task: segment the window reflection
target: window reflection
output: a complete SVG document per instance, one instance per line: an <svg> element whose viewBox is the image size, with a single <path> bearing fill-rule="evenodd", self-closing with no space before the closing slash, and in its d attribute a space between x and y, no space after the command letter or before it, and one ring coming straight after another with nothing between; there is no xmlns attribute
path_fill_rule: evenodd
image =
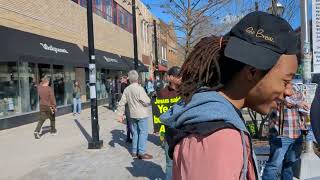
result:
<svg viewBox="0 0 320 180"><path fill-rule="evenodd" d="M57 105L58 106L65 105L65 86L64 73L64 69L62 65L53 65L52 84L53 82L54 91L56 99Z"/></svg>
<svg viewBox="0 0 320 180"><path fill-rule="evenodd" d="M16 114L14 113L20 112L20 103L19 103L21 100L18 95L19 94L19 90L18 75L17 66L16 62L11 62L7 63L0 63L0 117L11 115Z"/></svg>

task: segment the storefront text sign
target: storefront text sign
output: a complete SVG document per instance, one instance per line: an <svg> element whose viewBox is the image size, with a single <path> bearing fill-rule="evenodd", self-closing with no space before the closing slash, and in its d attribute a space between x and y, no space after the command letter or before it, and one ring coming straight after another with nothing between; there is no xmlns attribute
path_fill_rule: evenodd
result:
<svg viewBox="0 0 320 180"><path fill-rule="evenodd" d="M46 43L41 43L39 44L43 47L42 48L48 51L52 51L56 53L64 53L68 54L69 53L66 49L60 48L55 47L51 45L47 45Z"/></svg>

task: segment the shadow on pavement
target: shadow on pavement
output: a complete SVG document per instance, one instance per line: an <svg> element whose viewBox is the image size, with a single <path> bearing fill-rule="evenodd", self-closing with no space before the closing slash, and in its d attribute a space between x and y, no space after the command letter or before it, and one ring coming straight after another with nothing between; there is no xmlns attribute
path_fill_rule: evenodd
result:
<svg viewBox="0 0 320 180"><path fill-rule="evenodd" d="M92 141L92 138L85 129L80 123L77 119L74 119L74 121L80 130L83 135L86 139L88 143Z"/></svg>
<svg viewBox="0 0 320 180"><path fill-rule="evenodd" d="M43 128L42 126L41 132L41 136L42 136L50 132L51 128L50 126L44 126Z"/></svg>
<svg viewBox="0 0 320 180"><path fill-rule="evenodd" d="M151 161L147 161L136 159L134 159L134 161L130 163L132 163L132 167L126 167L126 169L130 172L132 176L137 177L145 177L151 180L161 179L164 180L165 178L165 174L161 166Z"/></svg>
<svg viewBox="0 0 320 180"><path fill-rule="evenodd" d="M125 148L130 152L130 150L131 144L127 143L126 141L126 137L127 137L124 130L123 130L116 129L111 131L112 136L112 140L108 143L111 147L115 147L115 144L117 144Z"/></svg>

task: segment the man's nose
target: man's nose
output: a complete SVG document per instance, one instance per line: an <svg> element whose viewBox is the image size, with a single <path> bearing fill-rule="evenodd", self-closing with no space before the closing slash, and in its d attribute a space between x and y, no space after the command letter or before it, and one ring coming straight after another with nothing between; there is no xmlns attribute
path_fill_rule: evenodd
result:
<svg viewBox="0 0 320 180"><path fill-rule="evenodd" d="M293 88L291 83L287 85L285 89L284 94L285 97L290 96L294 95L293 94Z"/></svg>

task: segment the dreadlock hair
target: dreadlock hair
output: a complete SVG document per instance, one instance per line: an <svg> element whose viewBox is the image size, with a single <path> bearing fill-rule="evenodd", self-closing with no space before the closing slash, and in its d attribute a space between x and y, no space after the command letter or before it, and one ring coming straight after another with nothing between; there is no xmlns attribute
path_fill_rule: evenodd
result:
<svg viewBox="0 0 320 180"><path fill-rule="evenodd" d="M236 74L242 70L245 64L226 57L224 54L224 50L228 41L228 38L222 38L214 36L210 36L201 39L196 45L182 66L180 71L181 83L179 86L178 91L181 97L185 103L189 103L193 95L201 88L205 87L210 90L220 90L223 86L228 84Z"/></svg>

